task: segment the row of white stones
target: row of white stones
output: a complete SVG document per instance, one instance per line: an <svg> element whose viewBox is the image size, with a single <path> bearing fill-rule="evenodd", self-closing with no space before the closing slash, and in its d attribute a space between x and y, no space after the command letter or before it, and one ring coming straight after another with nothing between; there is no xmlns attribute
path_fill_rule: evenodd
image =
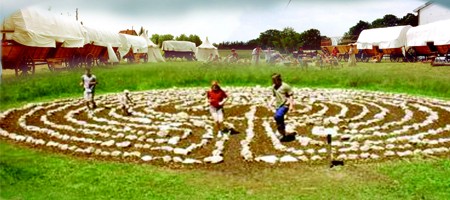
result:
<svg viewBox="0 0 450 200"><path fill-rule="evenodd" d="M426 120L421 123L425 126L435 120L437 114L433 114L433 112L436 113L430 109L424 106L422 106L418 104L414 104L415 107L422 111L429 113L429 117L426 118L432 121L431 122ZM42 115L41 119L45 124L61 129L70 129L69 126L63 125L59 125L49 122L48 123L47 117L43 116ZM304 138L306 137L298 137L298 139L302 145L302 146L306 146L309 143L313 144L313 143L317 144L324 145L322 141L316 141L311 139L310 142L306 143L307 139ZM62 103L60 103L65 105L60 107L56 109L49 111L49 115L51 115L56 112L62 111L66 109L72 105L66 103ZM116 113L114 109L110 109L114 112L109 112L110 117L119 118L123 120L128 121L128 118L131 118L126 116L122 116ZM355 151L362 150L360 151L368 150L373 147L366 148L368 147L362 147L358 149L355 149L355 147L359 146L359 143L356 145L354 141L353 143L349 143L346 145L354 145L349 149ZM71 138L75 141L79 142L79 141L83 142L92 143L98 143L98 141L95 141L87 139L83 141L83 139L80 139L76 137L69 137ZM54 136L60 139L63 138L69 139L67 135L60 136L53 131L48 131L48 129L44 129L42 130L47 131L56 136ZM441 143L444 143L449 142L444 138L441 140L429 142L429 144L433 145ZM342 154L337 157L351 159L356 157L354 156L359 154L348 154L353 156L345 156L345 154ZM279 150L284 149L281 145L278 140L278 146L276 141L275 139L275 143L273 140L274 147ZM85 149L76 149L75 148L76 152L81 152L85 151L89 153L93 151L93 148L88 148L87 150ZM38 106L37 105L36 109L24 115L25 116L29 116L33 114L35 112L43 108ZM322 115L326 112L327 108L323 103L322 105L322 110L317 113L321 114L316 116L318 116ZM175 115L167 113L164 114L160 116L167 117L177 117L180 115L175 114ZM26 126L22 128L24 128L30 131L37 130L36 127L32 126ZM448 131L448 126L445 127L437 130L435 134L445 131ZM249 127L247 130L253 130L253 128L249 129L254 126L249 124L253 124L253 120L248 120L248 123ZM307 149L306 152L312 155L315 151L314 149ZM367 152L363 152L359 157L364 158L366 158ZM135 123L130 123L132 124L127 124L131 126L145 127L145 125L143 126L139 124L135 125L132 125ZM268 133L269 137L270 138L274 138L270 136L275 134L271 134L268 130L266 124L266 132ZM446 151L441 148L433 148L437 151L444 152ZM318 153L324 153L327 151L323 149L318 150ZM79 125L86 126L87 123L81 121ZM312 156L310 160L315 160L319 159L316 155L316 157ZM56 142L48 142L51 144L47 146L54 146ZM296 154L300 154L301 150L295 150ZM371 158L377 159L377 156L367 156ZM103 120L103 122L108 122L112 120L106 119ZM400 152L399 156L404 154L407 155L409 154ZM182 150L178 149L178 152L187 152ZM146 127L149 128L155 128L157 129L161 127ZM289 158L290 155L286 155L281 158L285 157ZM21 117L21 121L25 122L24 118ZM424 151L425 153L429 153L426 148ZM104 153L100 152L101 155L105 155L108 153ZM166 155L165 157L165 161L169 160ZM442 105L443 109L446 108L446 111L448 108ZM334 146L338 146L338 143L334 143ZM253 112L253 117L250 119L255 119L254 114ZM129 131L133 131L134 129L129 128ZM367 142L368 140L365 141L369 144L373 144L371 142ZM384 153L388 155L385 156L390 156L390 153ZM137 123L141 122L142 124L142 121L134 121ZM51 105L48 107L56 106L58 105ZM216 153L211 153L213 154L213 156L218 154ZM164 148L160 147L163 149L171 149L169 148ZM407 150L404 152L408 152L411 150ZM416 154L419 150L415 150ZM137 155L137 153L135 153L131 155ZM170 104L170 101L165 102ZM252 137L249 137L250 142ZM380 150L380 148L376 149L373 150ZM174 160L178 160L179 162L179 159L171 159ZM128 144L129 142L124 141L127 142L124 144ZM387 145L385 146L388 147L392 147ZM118 122L116 123L120 124L122 123ZM87 131L86 129L87 133L89 133L88 129ZM347 144L345 143L341 143L345 145ZM342 152L346 152L344 149ZM340 115L341 113L342 115L342 109L341 111ZM192 105L192 102L189 104ZM72 117L67 117L70 118L74 118ZM77 131L75 130L70 130L73 131ZM293 160L291 159L286 159L289 160ZM68 116L72 116L74 115L70 115ZM421 126L417 126L415 127L419 127ZM20 137L18 138L22 138L24 137ZM402 141L404 140L400 140L398 141ZM129 145L125 145L123 146L127 146ZM199 147L201 146L203 145L199 145ZM407 147L405 148L409 148L411 147ZM248 131L247 134L248 136ZM399 134L401 133L396 133ZM357 138L359 137L354 137ZM108 142L110 141L105 141ZM190 146L193 147L195 146ZM99 151L94 151L97 152ZM282 160L284 159L279 159ZM305 159L300 159L303 160Z"/></svg>

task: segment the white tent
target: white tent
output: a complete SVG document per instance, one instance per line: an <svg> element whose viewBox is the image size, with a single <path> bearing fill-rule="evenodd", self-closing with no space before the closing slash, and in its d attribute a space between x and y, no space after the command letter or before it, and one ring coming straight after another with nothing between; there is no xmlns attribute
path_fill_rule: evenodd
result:
<svg viewBox="0 0 450 200"><path fill-rule="evenodd" d="M119 34L121 39L121 45L118 50L122 59L130 50L131 47L133 53L147 53L148 51L147 41L142 37L138 36L123 34Z"/></svg>
<svg viewBox="0 0 450 200"><path fill-rule="evenodd" d="M148 37L147 33L144 30L144 32L141 36L146 40L148 48L148 61L151 62L165 62L164 58L163 58L160 50L158 46L159 45L154 44Z"/></svg>
<svg viewBox="0 0 450 200"><path fill-rule="evenodd" d="M219 56L218 49L210 43L207 37L206 38L206 39L201 45L197 47L196 57L198 61L208 61L212 53L213 58L215 55Z"/></svg>
<svg viewBox="0 0 450 200"><path fill-rule="evenodd" d="M119 47L122 45L121 40L119 33L114 32L105 30L102 30L90 27L84 26L84 27L87 31L87 32L89 39L89 43L90 43L97 46L107 47L108 51L109 62L119 62L118 58L114 52L113 47Z"/></svg>
<svg viewBox="0 0 450 200"><path fill-rule="evenodd" d="M356 43L358 49L371 49L375 46L377 46L381 49L385 49L400 48L406 46L406 32L412 27L409 25L405 26L397 26L393 27L379 28L363 30L359 36Z"/></svg>
<svg viewBox="0 0 450 200"><path fill-rule="evenodd" d="M407 47L418 46L427 46L427 42L432 42L436 45L450 45L450 19L446 19L448 20L443 20L427 24L414 27L408 30L407 35Z"/></svg>
<svg viewBox="0 0 450 200"><path fill-rule="evenodd" d="M37 47L56 47L57 42L62 43L62 47L74 48L77 47L83 47L89 40L85 29L78 21L61 15L55 15L47 11L29 7L15 12L4 21L3 28L6 31L13 31L12 34L8 34L7 39L11 39L23 45Z"/></svg>
<svg viewBox="0 0 450 200"><path fill-rule="evenodd" d="M187 41L177 41L171 40L169 41L164 41L162 44L162 50L167 51L171 51L188 52L194 52L194 54L197 50L195 43Z"/></svg>

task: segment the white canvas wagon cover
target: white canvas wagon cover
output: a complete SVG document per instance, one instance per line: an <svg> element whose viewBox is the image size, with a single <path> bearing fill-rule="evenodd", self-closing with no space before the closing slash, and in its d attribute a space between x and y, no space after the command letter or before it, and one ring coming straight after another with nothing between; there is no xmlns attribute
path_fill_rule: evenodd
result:
<svg viewBox="0 0 450 200"><path fill-rule="evenodd" d="M382 28L368 29L362 31L358 38L356 43L358 49L371 49L375 46L377 46L381 49L385 49L400 48L406 46L406 32L412 27L409 25L405 26L398 26Z"/></svg>
<svg viewBox="0 0 450 200"><path fill-rule="evenodd" d="M147 42L143 37L138 36L123 34L119 34L121 38L121 42L122 44L119 48L119 52L122 57L126 55L129 51L131 47L133 52L134 53L148 53Z"/></svg>
<svg viewBox="0 0 450 200"><path fill-rule="evenodd" d="M446 19L448 20L443 20L427 24L414 27L408 30L407 35L407 47L418 46L426 46L428 42L432 42L436 45L450 45L450 19Z"/></svg>
<svg viewBox="0 0 450 200"><path fill-rule="evenodd" d="M162 50L167 51L178 51L189 52L193 52L195 53L197 48L196 47L195 43L187 41L175 41L169 40L171 41L163 41L162 46Z"/></svg>
<svg viewBox="0 0 450 200"><path fill-rule="evenodd" d="M15 12L10 16L6 18L3 24L3 29L6 31L13 31L12 34L8 34L7 39L11 39L23 45L38 47L56 47L56 42L62 43L62 47L83 47L88 42L87 33L83 26L77 21L68 17L59 15L55 15L47 11L41 10L37 8L30 7L30 8L21 9Z"/></svg>
<svg viewBox="0 0 450 200"><path fill-rule="evenodd" d="M91 27L85 26L84 27L87 32L89 40L89 44L90 43L97 46L108 47L106 46L111 45L113 47L120 47L121 45L121 41L119 33L113 32L114 31L103 30Z"/></svg>

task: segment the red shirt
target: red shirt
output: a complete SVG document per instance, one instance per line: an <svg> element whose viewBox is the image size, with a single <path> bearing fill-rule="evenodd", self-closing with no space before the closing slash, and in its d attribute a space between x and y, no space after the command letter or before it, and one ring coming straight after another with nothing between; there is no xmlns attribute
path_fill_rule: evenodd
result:
<svg viewBox="0 0 450 200"><path fill-rule="evenodd" d="M219 102L220 102L227 97L226 93L222 90L211 90L207 92L207 96L210 101L210 105L216 107L216 108L220 108Z"/></svg>
<svg viewBox="0 0 450 200"><path fill-rule="evenodd" d="M337 56L338 52L338 51L335 47L332 52L333 57L334 56Z"/></svg>

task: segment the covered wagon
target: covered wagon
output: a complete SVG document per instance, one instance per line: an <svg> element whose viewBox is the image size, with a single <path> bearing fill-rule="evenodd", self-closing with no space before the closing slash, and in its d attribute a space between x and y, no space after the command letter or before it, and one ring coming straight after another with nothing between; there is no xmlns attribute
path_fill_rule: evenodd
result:
<svg viewBox="0 0 450 200"><path fill-rule="evenodd" d="M135 62L139 63L142 58L144 62L148 62L148 46L147 42L144 38L140 36L124 34L120 33L121 43L121 45L118 50L121 58L126 58L128 63L135 63Z"/></svg>
<svg viewBox="0 0 450 200"><path fill-rule="evenodd" d="M195 54L197 50L195 43L187 41L177 41L171 40L169 41L164 41L162 44L162 49L164 52L164 57L167 59L183 58L188 60L191 61L196 60L196 56Z"/></svg>
<svg viewBox="0 0 450 200"><path fill-rule="evenodd" d="M422 57L426 58L430 56L439 56L444 57L447 62L450 62L449 56L450 52L450 19L448 19L414 27L408 30L407 35L407 42L408 52L415 55L417 57Z"/></svg>
<svg viewBox="0 0 450 200"><path fill-rule="evenodd" d="M80 23L74 20L64 16L54 15L48 11L41 10L36 8L26 8L15 12L4 20L2 28L2 67L5 69L15 69L16 75L34 73L36 64L43 64L47 63L50 67L57 64L72 68L80 66L83 62L81 58L77 56L77 51L85 45L88 41L86 31Z"/></svg>
<svg viewBox="0 0 450 200"><path fill-rule="evenodd" d="M362 31L358 38L357 43L357 48L363 51L368 55L371 56L378 61L381 61L381 58L385 55L389 55L391 61L402 61L406 58L404 54L405 50L406 42L406 32L412 27L409 25L405 26L398 26L382 28L367 29Z"/></svg>
<svg viewBox="0 0 450 200"><path fill-rule="evenodd" d="M86 58L86 62L87 66L104 65L110 63L115 63L119 62L118 55L118 49L122 44L121 38L119 34L115 32L96 28L85 26L88 35L89 41L80 53L84 57Z"/></svg>

